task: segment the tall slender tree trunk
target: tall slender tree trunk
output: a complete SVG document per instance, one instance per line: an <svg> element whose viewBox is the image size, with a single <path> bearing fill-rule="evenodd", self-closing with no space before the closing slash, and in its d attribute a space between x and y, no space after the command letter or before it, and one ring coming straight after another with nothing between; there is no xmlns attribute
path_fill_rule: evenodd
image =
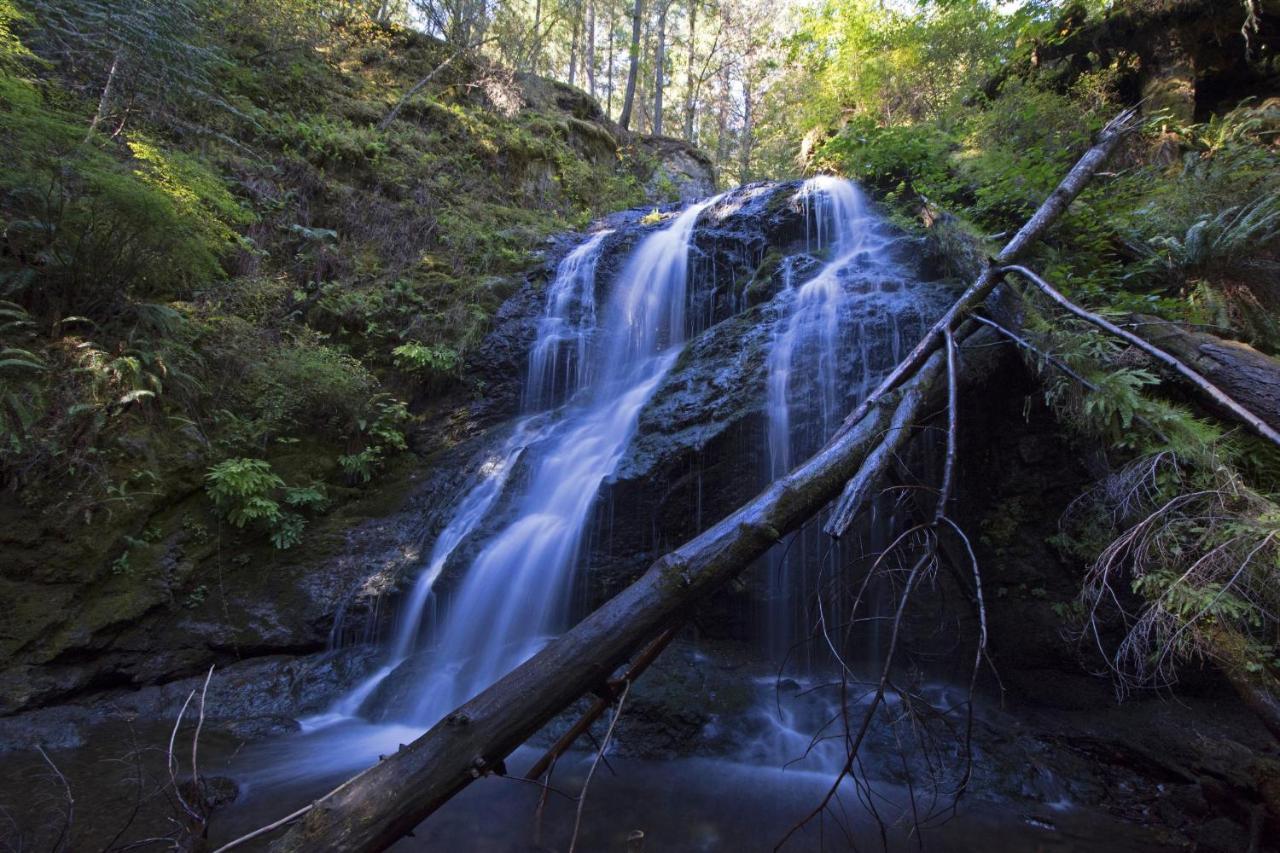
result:
<svg viewBox="0 0 1280 853"><path fill-rule="evenodd" d="M104 87L101 93L97 109L91 121L85 140L91 138L110 108L114 95L115 86L123 52L122 48L116 50Z"/></svg>
<svg viewBox="0 0 1280 853"><path fill-rule="evenodd" d="M670 7L670 0L663 0L659 12L656 40L654 80L654 109L652 125L652 134L661 136L663 129L663 99L665 79L666 25L667 14Z"/></svg>
<svg viewBox="0 0 1280 853"><path fill-rule="evenodd" d="M596 46L595 42L596 34L595 0L588 0L586 46L586 53L585 60L589 95L594 99L596 96Z"/></svg>
<svg viewBox="0 0 1280 853"><path fill-rule="evenodd" d="M754 117L752 101L753 93L753 84L749 74L745 74L742 81L743 97L743 124L740 142L740 150L739 179L740 183L747 183L750 175L750 161L753 145L753 135L754 131L753 122Z"/></svg>
<svg viewBox="0 0 1280 853"><path fill-rule="evenodd" d="M578 49L582 19L582 4L579 0L574 5L568 76L569 85L575 85L577 74L577 67Z"/></svg>
<svg viewBox="0 0 1280 853"><path fill-rule="evenodd" d="M687 56L686 85L684 112L684 139L693 144L695 135L696 84L695 66L698 0L689 0L689 35Z"/></svg>
<svg viewBox="0 0 1280 853"><path fill-rule="evenodd" d="M716 170L718 174L725 174L724 168L729 156L729 111L731 94L730 79L727 63L721 71L720 89L717 110L717 139L715 161Z"/></svg>
<svg viewBox="0 0 1280 853"><path fill-rule="evenodd" d="M612 104L615 86L615 70L616 16L617 9L616 0L610 4L608 32L607 71L607 100L606 113L612 118Z"/></svg>
<svg viewBox="0 0 1280 853"><path fill-rule="evenodd" d="M542 4L541 0L536 0L535 5L535 12L533 26L533 42L530 52L530 71L536 74L538 70L538 64L541 42L541 20Z"/></svg>
<svg viewBox="0 0 1280 853"><path fill-rule="evenodd" d="M632 15L632 30L630 44L628 72L622 112L619 119L619 123L623 130L629 129L634 104L639 64L641 27L643 11L643 0L634 0Z"/></svg>

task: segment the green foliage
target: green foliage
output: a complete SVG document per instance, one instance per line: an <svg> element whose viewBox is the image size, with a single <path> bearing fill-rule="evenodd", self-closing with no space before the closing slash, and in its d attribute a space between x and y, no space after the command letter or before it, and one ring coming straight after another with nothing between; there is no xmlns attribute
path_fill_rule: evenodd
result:
<svg viewBox="0 0 1280 853"><path fill-rule="evenodd" d="M253 525L267 532L273 545L282 551L300 543L307 520L297 512L286 510L285 506L300 510L317 510L323 508L327 500L323 488L317 485L289 487L265 459L231 458L212 466L205 475L206 492L227 520L239 528Z"/></svg>
<svg viewBox="0 0 1280 853"><path fill-rule="evenodd" d="M18 302L47 325L74 314L102 321L121 311L131 298L178 294L221 275L220 259L234 248L232 228L248 218L217 178L186 156L168 153L140 137L131 141L128 157L85 139L85 127L70 113L50 104L33 84L0 73L0 141L13 155L0 177L0 214L6 223L7 251L0 265L0 296Z"/></svg>
<svg viewBox="0 0 1280 853"><path fill-rule="evenodd" d="M437 345L426 345L418 342L410 341L391 350L395 365L404 371L420 374L446 374L456 369L459 364L458 353L450 348Z"/></svg>
<svg viewBox="0 0 1280 853"><path fill-rule="evenodd" d="M381 395L371 401L367 414L357 422L364 447L356 452L342 455L338 459L339 464L351 481L367 483L384 464L391 453L407 450L407 440L403 429L410 418L406 404L387 395Z"/></svg>
<svg viewBox="0 0 1280 853"><path fill-rule="evenodd" d="M251 522L277 522L280 517L280 505L268 496L284 487L284 481L273 472L269 463L260 459L235 458L226 460L212 467L205 475L207 493L231 523L240 528Z"/></svg>

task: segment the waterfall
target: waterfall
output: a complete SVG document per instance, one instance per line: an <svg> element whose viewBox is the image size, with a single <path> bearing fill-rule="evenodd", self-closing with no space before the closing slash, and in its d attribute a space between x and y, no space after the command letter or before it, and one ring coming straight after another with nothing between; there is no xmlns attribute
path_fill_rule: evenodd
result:
<svg viewBox="0 0 1280 853"><path fill-rule="evenodd" d="M578 388L587 386L594 366L588 356L588 349L596 323L595 289L595 270L601 254L601 244L613 229L607 229L597 232L567 255L559 265L552 283L548 289L544 315L539 321L536 340L530 352L529 367L524 393L524 406L527 412L545 409L570 397Z"/></svg>
<svg viewBox="0 0 1280 853"><path fill-rule="evenodd" d="M792 265L784 266L783 312L768 355L766 396L768 479L775 479L822 447L854 403L870 392L886 366L897 361L903 338L915 339L924 329L919 296L908 293L902 283L914 278L894 261L890 253L894 238L855 183L821 175L805 181L793 200L804 208L806 251L824 261L809 280L796 284ZM776 659L788 658L805 669L811 662L811 646L797 645L813 623L812 603L822 577L833 579L845 560L840 545L812 529L792 535L768 558L768 605L765 620L765 644Z"/></svg>
<svg viewBox="0 0 1280 853"><path fill-rule="evenodd" d="M604 327L598 327L595 271L609 230L596 232L562 259L550 284L530 354L522 405L526 412L507 439L481 465L433 547L400 610L396 632L383 664L322 715L303 720L304 729L312 730L365 713L380 685L426 644L431 661L414 686L409 708L384 709L385 714L418 726L430 725L532 655L555 633L566 628L579 551L599 486L616 466L634 433L640 412L673 363L685 341L688 259L695 222L714 199L684 209L669 225L647 236L631 253L604 309ZM465 572L439 622L435 585L453 553L489 519L515 468L522 468L522 490L510 499L514 519L489 538Z"/></svg>
<svg viewBox="0 0 1280 853"><path fill-rule="evenodd" d="M490 539L473 562L451 602L435 652L437 660L419 690L412 721L429 725L531 656L556 632L565 628L580 546L599 487L617 464L633 434L641 411L675 360L684 341L688 254L695 221L714 200L688 207L666 228L648 236L632 253L614 285L597 344L590 351L597 362L579 374L590 380L569 403L566 411L544 440L531 448L530 479L516 502L515 520Z"/></svg>

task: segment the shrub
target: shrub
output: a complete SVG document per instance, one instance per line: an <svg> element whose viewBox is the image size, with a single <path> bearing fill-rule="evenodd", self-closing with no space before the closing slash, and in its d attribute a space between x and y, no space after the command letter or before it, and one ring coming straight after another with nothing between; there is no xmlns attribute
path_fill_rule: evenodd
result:
<svg viewBox="0 0 1280 853"><path fill-rule="evenodd" d="M281 502L295 509L319 508L326 502L323 490L319 486L287 487L265 459L231 458L212 466L205 476L207 493L227 520L240 529L252 524L268 533L276 549L286 549L299 543L307 521L304 517L281 506Z"/></svg>

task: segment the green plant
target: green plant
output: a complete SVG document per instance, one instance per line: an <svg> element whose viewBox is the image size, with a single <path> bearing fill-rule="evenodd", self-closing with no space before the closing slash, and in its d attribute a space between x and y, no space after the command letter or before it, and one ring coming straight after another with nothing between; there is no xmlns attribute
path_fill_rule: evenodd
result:
<svg viewBox="0 0 1280 853"><path fill-rule="evenodd" d="M273 472L270 463L260 459L235 458L225 460L211 467L205 476L206 492L231 523L240 529L253 522L264 522L271 526L280 520L281 514L279 503L270 496L285 485L283 480Z"/></svg>
<svg viewBox="0 0 1280 853"><path fill-rule="evenodd" d="M380 395L371 402L369 413L356 422L365 445L360 451L339 456L338 463L351 480L367 483L382 466L388 453L407 450L407 441L403 428L410 418L406 403L386 395Z"/></svg>
<svg viewBox="0 0 1280 853"><path fill-rule="evenodd" d="M459 364L459 356L455 350L441 345L427 345L413 341L399 345L392 350L393 360L396 366L403 370L421 374L445 374L454 370Z"/></svg>
<svg viewBox="0 0 1280 853"><path fill-rule="evenodd" d="M1233 265L1245 256L1280 239L1280 192L1260 197L1246 204L1227 207L1213 213L1206 213L1195 220L1182 235L1155 236L1146 240L1145 247L1151 256L1159 262L1168 276L1182 279L1204 271L1214 264Z"/></svg>

